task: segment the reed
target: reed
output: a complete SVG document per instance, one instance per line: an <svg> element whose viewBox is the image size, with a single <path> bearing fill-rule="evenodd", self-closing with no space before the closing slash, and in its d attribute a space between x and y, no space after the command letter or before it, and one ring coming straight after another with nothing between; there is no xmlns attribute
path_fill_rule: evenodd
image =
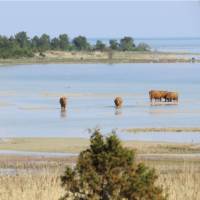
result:
<svg viewBox="0 0 200 200"><path fill-rule="evenodd" d="M28 200L57 200L65 193L63 188L60 185L60 176L63 172L63 169L57 168L52 169L47 166L46 167L37 171L30 171L30 169L24 169L24 171L20 173L16 174L0 175L0 200ZM200 174L199 165L196 163L179 163L149 162L149 161L145 163L152 167L156 168L159 177L157 183L158 184L163 186L164 190L169 196L169 200L189 200L187 199L194 200L200 199Z"/></svg>

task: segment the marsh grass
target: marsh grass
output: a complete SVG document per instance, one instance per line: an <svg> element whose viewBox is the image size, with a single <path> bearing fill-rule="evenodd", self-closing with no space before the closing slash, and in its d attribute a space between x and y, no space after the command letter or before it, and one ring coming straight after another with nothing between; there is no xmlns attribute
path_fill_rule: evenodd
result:
<svg viewBox="0 0 200 200"><path fill-rule="evenodd" d="M18 173L14 174L5 174L0 176L0 200L5 200L57 200L65 193L64 189L60 185L60 175L63 174L64 166L64 162L61 168L58 166L53 168L47 165L37 171L30 170L30 168L24 168L22 173L20 173L21 168L17 169ZM158 179L157 184L163 186L164 190L168 195L170 200L200 200L200 166L199 162L187 162L155 161L144 161L147 165L156 169L159 178Z"/></svg>
<svg viewBox="0 0 200 200"><path fill-rule="evenodd" d="M168 194L170 200L199 200L200 198L200 172L193 169L193 167L189 168L186 167L179 171L180 170L170 171L172 172L161 173L157 174L159 175L158 184L163 186L163 187Z"/></svg>
<svg viewBox="0 0 200 200"><path fill-rule="evenodd" d="M0 139L0 150L8 150L21 151L44 152L59 152L78 153L83 150L87 148L89 144L89 140L88 139L80 138L5 138L1 141ZM123 145L127 146L128 148L132 148L137 149L137 153L192 153L200 153L200 145L198 144L171 143L163 142L154 142L134 141L123 141ZM1 155L0 160L1 162L2 157Z"/></svg>
<svg viewBox="0 0 200 200"><path fill-rule="evenodd" d="M170 133L177 132L193 132L200 133L200 128L196 127L179 127L181 128L177 127L170 127L166 128L131 128L122 130L125 132L134 133L138 133L142 132L140 133L149 132L149 133L156 132L165 132L169 133L172 132Z"/></svg>
<svg viewBox="0 0 200 200"><path fill-rule="evenodd" d="M51 172L46 169L41 173L37 174L28 172L18 175L6 175L0 176L0 199L3 200L58 200L60 196L64 194L64 190L63 189L60 185L60 177L59 179L60 172L57 171Z"/></svg>

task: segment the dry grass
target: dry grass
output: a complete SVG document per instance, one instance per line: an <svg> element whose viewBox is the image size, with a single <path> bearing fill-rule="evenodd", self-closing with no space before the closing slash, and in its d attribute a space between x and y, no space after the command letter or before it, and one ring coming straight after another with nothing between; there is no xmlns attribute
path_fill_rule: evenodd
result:
<svg viewBox="0 0 200 200"><path fill-rule="evenodd" d="M169 196L169 200L199 200L200 198L200 174L199 170L198 172L191 167L192 168L188 168L186 167L179 171L174 171L166 173L159 173L159 175L158 184L163 186L163 187L168 194Z"/></svg>
<svg viewBox="0 0 200 200"><path fill-rule="evenodd" d="M0 176L0 199L3 200L58 200L60 196L64 194L64 191L62 187L61 189L60 182L60 177L59 179L60 172L54 171L53 173L48 171L49 170L43 170L45 171L41 174L35 174L28 172L23 174L17 175L8 175Z"/></svg>
<svg viewBox="0 0 200 200"><path fill-rule="evenodd" d="M89 141L88 139L80 138L55 138L51 137L53 138L8 138L7 141L3 142L0 141L0 150L12 150L23 151L27 151L52 152L79 152L84 149L89 145Z"/></svg>
<svg viewBox="0 0 200 200"><path fill-rule="evenodd" d="M36 173L31 172L29 169L23 169L26 171L24 173L20 173L17 175L6 175L0 176L0 200L5 200L57 200L64 194L64 190L60 185L60 181L59 177L64 171L59 168L53 169L46 166L45 168L41 169ZM162 162L154 161L156 162L149 161L145 161L146 164L152 167L155 167L159 176L157 184L163 186L164 190L169 196L169 200L200 200L200 166L199 162L197 163L170 162L166 161Z"/></svg>
<svg viewBox="0 0 200 200"><path fill-rule="evenodd" d="M87 148L89 145L89 141L88 139L80 138L4 138L2 141L0 138L0 150L8 150L25 151L48 152L65 152L78 153L83 150ZM143 153L141 154L150 153L200 153L200 145L198 144L188 144L160 142L153 142L133 141L123 141L123 145L133 149L136 149L138 153Z"/></svg>
<svg viewBox="0 0 200 200"><path fill-rule="evenodd" d="M158 184L163 186L165 192L169 193L169 200L200 200L200 156L195 157L195 154L185 154L188 153L200 152L200 148L199 145L189 144L177 144L148 142L141 142L127 141L122 143L128 147L137 149L138 154L137 161L143 161L147 165L156 169L159 176ZM0 172L7 169L15 169L17 173L5 175L7 174L0 175L0 200L57 200L64 194L64 190L60 185L60 176L63 172L65 166L74 164L76 161L76 157L42 157L6 155L0 155ZM9 140L3 140L0 145L0 149L31 150L62 152L63 150L67 151L78 152L88 146L89 141L85 139L65 138L14 138Z"/></svg>
<svg viewBox="0 0 200 200"><path fill-rule="evenodd" d="M200 133L200 128L196 127L169 127L165 128L134 128L124 129L123 131L132 133L147 132L193 132Z"/></svg>

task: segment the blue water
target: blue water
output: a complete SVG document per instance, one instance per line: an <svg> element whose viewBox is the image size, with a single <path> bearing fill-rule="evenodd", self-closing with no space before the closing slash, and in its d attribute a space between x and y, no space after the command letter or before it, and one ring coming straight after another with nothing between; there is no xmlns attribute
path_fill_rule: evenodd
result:
<svg viewBox="0 0 200 200"><path fill-rule="evenodd" d="M137 46L140 43L146 43L151 47L152 51L170 52L191 53L200 53L200 38L134 38L136 39L134 41ZM89 41L93 44L95 44L98 39L102 41L106 44L108 45L110 39L106 38L97 38L99 39L94 38L93 39L89 39ZM119 41L121 39L117 38L115 38Z"/></svg>
<svg viewBox="0 0 200 200"><path fill-rule="evenodd" d="M145 133L138 135L127 133L122 133L121 129L137 127L200 127L200 64L194 64L116 64L112 65L106 64L70 64L26 65L10 66L0 67L0 137L18 137L22 136L31 137L89 137L88 129L97 127L102 128L103 132L107 133L114 129L116 129L122 139L129 140L129 139L163 141L190 142L200 142L200 136L198 133L188 134L173 133L166 134L150 133ZM151 106L149 102L148 93L152 89L159 89L179 92L180 96L180 100L179 105ZM68 108L65 114L60 111L59 98L62 94L68 96ZM122 109L116 110L113 103L114 96L121 96L124 100L124 105Z"/></svg>

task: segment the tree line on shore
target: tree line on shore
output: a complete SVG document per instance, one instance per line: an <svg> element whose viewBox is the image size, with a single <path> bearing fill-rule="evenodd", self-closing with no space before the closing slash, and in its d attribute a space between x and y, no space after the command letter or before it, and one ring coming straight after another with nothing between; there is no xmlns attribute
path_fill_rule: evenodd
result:
<svg viewBox="0 0 200 200"><path fill-rule="evenodd" d="M50 36L46 34L42 34L41 36L35 36L32 38L29 37L26 32L23 31L9 37L0 35L0 58L12 58L29 57L33 57L35 53L40 53L41 56L44 56L43 52L50 50L69 51L107 51L111 50L116 51L149 51L150 47L145 43L141 43L136 46L132 37L126 36L119 40L113 39L109 40L109 44L104 44L101 40L97 40L95 45L91 44L85 36L78 36L70 40L67 34L60 34L58 37L50 38Z"/></svg>

